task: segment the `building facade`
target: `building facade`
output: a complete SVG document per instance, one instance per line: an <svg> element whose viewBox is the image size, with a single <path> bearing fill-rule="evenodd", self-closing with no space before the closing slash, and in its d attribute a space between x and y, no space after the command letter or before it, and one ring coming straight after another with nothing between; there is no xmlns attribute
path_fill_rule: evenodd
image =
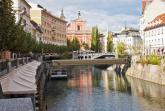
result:
<svg viewBox="0 0 165 111"><path fill-rule="evenodd" d="M86 44L90 47L91 47L91 30L87 28L86 21L82 19L81 14L79 11L78 16L76 19L71 21L67 26L67 39L71 41L76 37L79 41L81 46L85 43Z"/></svg>
<svg viewBox="0 0 165 111"><path fill-rule="evenodd" d="M101 51L102 52L104 53L108 51L106 51L107 47L106 49L107 39L106 41L107 37L103 34L99 34L100 39Z"/></svg>
<svg viewBox="0 0 165 111"><path fill-rule="evenodd" d="M144 30L144 35L145 47L144 51L145 49L145 53L146 55L153 54L161 55L164 54L165 50L164 51L165 45L165 14L163 14L158 16L153 20L154 21L149 22L145 29Z"/></svg>
<svg viewBox="0 0 165 111"><path fill-rule="evenodd" d="M34 21L41 27L43 34L42 42L48 44L58 45L61 46L65 46L67 45L66 32L66 26L67 22L64 20L65 18L64 16L58 17L55 16L45 9L40 5L36 4L30 4L32 8L31 9L30 11L31 19ZM62 11L62 16L63 14L63 9Z"/></svg>
<svg viewBox="0 0 165 111"><path fill-rule="evenodd" d="M31 24L30 19L31 21L30 14L30 9L31 7L26 0L13 0L13 5L14 11L16 12L15 15L17 24L18 22L22 22L20 23L24 26L24 30L27 32L31 33Z"/></svg>
<svg viewBox="0 0 165 111"><path fill-rule="evenodd" d="M133 49L135 48L139 48L140 46L138 45L141 45L142 41L141 37L140 36L139 30L138 30L131 28L126 28L122 29L120 33L114 33L113 36L113 42L114 46L117 46L118 43L124 43L126 46L128 52L131 53L135 53Z"/></svg>
<svg viewBox="0 0 165 111"><path fill-rule="evenodd" d="M32 28L32 33L31 33L33 37L34 37L37 42L41 42L43 37L43 33L41 28L36 22L32 21L31 20Z"/></svg>
<svg viewBox="0 0 165 111"><path fill-rule="evenodd" d="M142 7L143 5L142 11L142 15L140 21L140 33L143 39L144 46L143 47L143 53L144 55L157 54L164 54L165 50L164 51L165 46L165 42L164 38L165 34L165 1L163 0L142 0Z"/></svg>

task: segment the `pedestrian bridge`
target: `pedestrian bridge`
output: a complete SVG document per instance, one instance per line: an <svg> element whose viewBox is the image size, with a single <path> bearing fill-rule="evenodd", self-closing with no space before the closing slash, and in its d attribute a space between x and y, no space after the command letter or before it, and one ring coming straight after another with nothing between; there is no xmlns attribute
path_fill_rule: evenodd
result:
<svg viewBox="0 0 165 111"><path fill-rule="evenodd" d="M92 51L85 51L83 52L73 52L73 59L95 59L108 58L114 58L115 56L115 54L113 53L96 53Z"/></svg>
<svg viewBox="0 0 165 111"><path fill-rule="evenodd" d="M113 58L114 59L110 58L112 59L87 59L81 60L77 59L67 60L53 60L53 64L56 66L60 66L58 65L62 66L75 65L105 65L120 64L127 64L127 62L128 62L126 58L121 58L117 59Z"/></svg>

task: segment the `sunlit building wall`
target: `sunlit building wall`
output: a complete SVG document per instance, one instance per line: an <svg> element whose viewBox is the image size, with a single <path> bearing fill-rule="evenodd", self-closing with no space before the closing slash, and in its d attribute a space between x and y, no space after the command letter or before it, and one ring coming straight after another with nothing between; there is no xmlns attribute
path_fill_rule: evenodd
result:
<svg viewBox="0 0 165 111"><path fill-rule="evenodd" d="M43 36L42 41L47 44L60 45L60 46L62 45L66 46L67 45L66 36L66 26L67 22L62 18L54 16L51 12L47 11L46 9L41 6L37 4L30 4L32 8L31 9L30 11L31 19L37 23L41 28L43 32Z"/></svg>
<svg viewBox="0 0 165 111"><path fill-rule="evenodd" d="M142 15L140 21L140 33L143 39L143 45L144 43L143 50L143 54L147 55L152 54L164 54L165 50L164 51L165 46L165 42L164 38L165 34L165 1L163 0L142 0Z"/></svg>
<svg viewBox="0 0 165 111"><path fill-rule="evenodd" d="M30 14L30 10L31 6L29 4L26 0L13 0L13 8L15 12L16 22L16 23L21 22L21 24L24 28L25 31L31 33L31 24L30 19L31 21Z"/></svg>

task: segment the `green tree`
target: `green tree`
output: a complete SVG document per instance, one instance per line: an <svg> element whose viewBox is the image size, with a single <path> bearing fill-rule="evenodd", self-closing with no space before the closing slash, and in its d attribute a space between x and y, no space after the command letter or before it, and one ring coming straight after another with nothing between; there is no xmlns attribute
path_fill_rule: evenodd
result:
<svg viewBox="0 0 165 111"><path fill-rule="evenodd" d="M122 42L121 42L117 44L117 52L120 58L121 57L125 55L126 45Z"/></svg>
<svg viewBox="0 0 165 111"><path fill-rule="evenodd" d="M0 50L10 50L12 47L12 43L14 39L15 41L15 35L16 37L15 33L16 29L15 20L14 11L12 7L13 2L11 1L13 0L1 0L0 7Z"/></svg>
<svg viewBox="0 0 165 111"><path fill-rule="evenodd" d="M75 36L71 43L72 45L72 49L73 51L80 50L80 44L77 38Z"/></svg>
<svg viewBox="0 0 165 111"><path fill-rule="evenodd" d="M109 52L113 52L113 39L112 32L108 32L107 43L107 51Z"/></svg>
<svg viewBox="0 0 165 111"><path fill-rule="evenodd" d="M68 51L72 51L72 47L71 42L68 38L67 41L67 49Z"/></svg>
<svg viewBox="0 0 165 111"><path fill-rule="evenodd" d="M71 42L68 38L67 43L67 50L70 51L75 51L80 50L80 42L79 41L75 36ZM66 50L66 49L65 48L65 50Z"/></svg>
<svg viewBox="0 0 165 111"><path fill-rule="evenodd" d="M0 51L9 50L13 52L22 53L30 53L28 52L40 53L44 52L49 53L53 52L58 53L64 53L66 50L66 46L60 46L48 44L45 44L41 42L38 43L35 39L35 37L31 37L33 36L29 33L25 32L24 28L25 27L21 26L21 19L16 25L15 20L15 16L14 11L12 7L13 3L12 0L1 0L0 3ZM72 43L76 44L75 48L79 48L79 46L76 39L76 41Z"/></svg>
<svg viewBox="0 0 165 111"><path fill-rule="evenodd" d="M140 39L137 43L132 46L133 53L138 54L142 54L143 45L143 41L141 40Z"/></svg>
<svg viewBox="0 0 165 111"><path fill-rule="evenodd" d="M88 44L84 42L83 41L82 46L85 50L88 50L89 48Z"/></svg>
<svg viewBox="0 0 165 111"><path fill-rule="evenodd" d="M101 49L100 44L100 40L99 31L97 26L95 26L92 28L92 32L91 37L92 35L91 44L91 50L96 51L94 52L99 52Z"/></svg>

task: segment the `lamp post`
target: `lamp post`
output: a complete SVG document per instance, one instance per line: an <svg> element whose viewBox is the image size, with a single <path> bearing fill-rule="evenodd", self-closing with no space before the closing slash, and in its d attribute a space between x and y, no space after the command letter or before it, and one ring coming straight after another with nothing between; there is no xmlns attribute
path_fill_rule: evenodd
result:
<svg viewBox="0 0 165 111"><path fill-rule="evenodd" d="M116 58L118 58L118 48L117 47L118 43L118 39L116 42L116 47L115 45L116 49L115 50Z"/></svg>

